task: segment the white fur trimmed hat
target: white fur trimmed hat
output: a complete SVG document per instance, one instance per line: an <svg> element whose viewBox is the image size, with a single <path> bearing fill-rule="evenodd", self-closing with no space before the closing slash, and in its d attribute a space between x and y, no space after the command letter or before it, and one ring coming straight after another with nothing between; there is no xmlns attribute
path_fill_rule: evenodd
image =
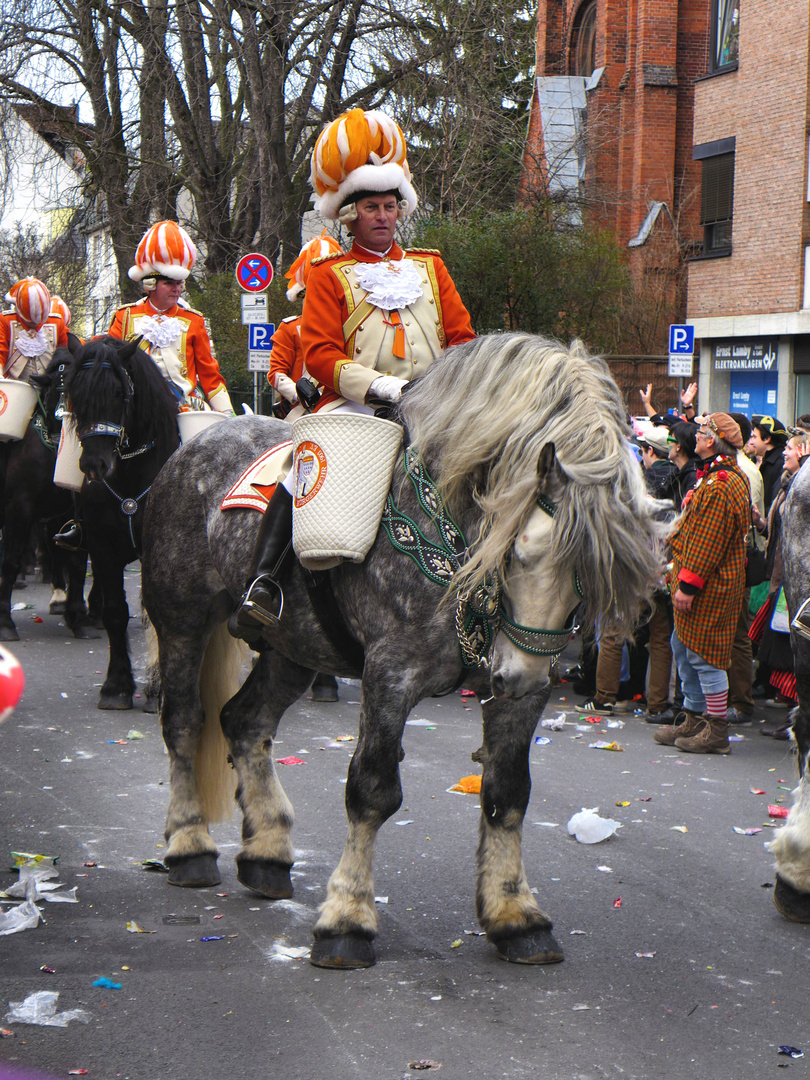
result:
<svg viewBox="0 0 810 1080"><path fill-rule="evenodd" d="M159 276L185 282L196 259L197 250L188 233L174 221L162 221L152 226L143 236L138 246L135 257L135 265L129 269L128 275L132 281L141 282L146 278Z"/></svg>
<svg viewBox="0 0 810 1080"><path fill-rule="evenodd" d="M412 185L404 136L398 125L381 111L366 111L356 108L339 116L320 133L312 158L310 181L316 193L314 208L329 220L338 220L340 208L356 193L398 191L404 204L403 217L412 213L418 204L418 197Z"/></svg>

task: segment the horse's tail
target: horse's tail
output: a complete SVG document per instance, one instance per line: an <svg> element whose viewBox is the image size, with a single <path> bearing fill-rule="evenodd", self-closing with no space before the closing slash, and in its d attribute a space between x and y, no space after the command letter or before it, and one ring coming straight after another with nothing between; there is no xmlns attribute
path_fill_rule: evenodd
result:
<svg viewBox="0 0 810 1080"><path fill-rule="evenodd" d="M228 762L229 749L220 724L220 713L223 706L238 690L244 680L240 677L244 663L249 659L249 650L245 644L235 639L229 634L226 623L222 623L213 632L203 659L200 682L200 695L205 715L204 725L196 759L196 773L203 811L207 822L214 823L229 820L235 808L236 774Z"/></svg>

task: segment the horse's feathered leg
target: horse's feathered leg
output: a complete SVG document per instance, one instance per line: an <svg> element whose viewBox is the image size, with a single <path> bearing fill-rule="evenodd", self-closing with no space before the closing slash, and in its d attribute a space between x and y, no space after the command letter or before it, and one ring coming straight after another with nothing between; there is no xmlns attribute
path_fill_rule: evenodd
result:
<svg viewBox="0 0 810 1080"><path fill-rule="evenodd" d="M327 895L314 930L314 942L310 960L316 966L332 968L355 968L371 966L375 961L372 941L377 932L378 918L374 900L373 857L374 845L379 828L399 807L403 799L398 766L402 758L401 740L407 715L419 695L408 696L408 687L392 686L390 670L372 672L372 663L367 659L363 682L363 701L357 747L349 767L345 802L349 821L346 843L340 860L328 883Z"/></svg>
<svg viewBox="0 0 810 1080"><path fill-rule="evenodd" d="M208 643L207 635L200 634L189 638L161 635L159 648L162 687L161 720L163 735L170 759L170 794L164 835L168 845L163 861L170 868L169 883L192 888L218 884L220 880L216 865L218 850L208 830L208 820L201 796L196 768L198 751L206 714L200 695L199 682L203 656Z"/></svg>
<svg viewBox="0 0 810 1080"><path fill-rule="evenodd" d="M293 851L290 834L293 822L293 809L275 772L271 751L280 718L286 710L311 684L314 672L274 652L269 651L260 653L248 678L235 696L223 708L221 716L222 727L229 744L237 779L236 799L243 813L242 848L236 858L238 880L248 888L270 899L284 899L293 895L290 873L293 862Z"/></svg>
<svg viewBox="0 0 810 1080"><path fill-rule="evenodd" d="M537 695L517 700L491 699L482 706L484 737L482 748L472 756L483 765L480 832L477 862L476 908L479 922L501 958L516 962L538 964L563 960L562 951L550 932L553 925L548 916L540 910L529 889L521 852L522 825L530 794L529 751L534 730L549 696L550 687Z"/></svg>

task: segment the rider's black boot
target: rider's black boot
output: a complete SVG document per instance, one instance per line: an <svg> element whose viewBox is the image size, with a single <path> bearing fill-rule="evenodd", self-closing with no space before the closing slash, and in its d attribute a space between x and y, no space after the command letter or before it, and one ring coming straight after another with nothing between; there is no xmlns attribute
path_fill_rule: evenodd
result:
<svg viewBox="0 0 810 1080"><path fill-rule="evenodd" d="M281 617L284 599L280 581L292 555L292 497L283 485L278 484L265 512L253 556L253 568L247 584L247 591L236 614L237 637L239 629L250 632L277 625Z"/></svg>
<svg viewBox="0 0 810 1080"><path fill-rule="evenodd" d="M76 552L81 551L85 548L82 524L80 519L76 518L66 524L60 532L54 535L53 539L55 544L59 547L63 549Z"/></svg>

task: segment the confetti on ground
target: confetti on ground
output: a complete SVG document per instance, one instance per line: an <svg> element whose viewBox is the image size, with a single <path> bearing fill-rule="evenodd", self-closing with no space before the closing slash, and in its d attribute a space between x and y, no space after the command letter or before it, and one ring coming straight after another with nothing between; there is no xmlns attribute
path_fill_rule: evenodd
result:
<svg viewBox="0 0 810 1080"><path fill-rule="evenodd" d="M587 932L582 930L575 929L569 932L569 936L587 936Z"/></svg>
<svg viewBox="0 0 810 1080"><path fill-rule="evenodd" d="M119 990L122 989L122 984L113 981L106 977L101 977L93 982L91 986L107 989Z"/></svg>
<svg viewBox="0 0 810 1080"><path fill-rule="evenodd" d="M589 744L589 748L594 748L609 751L618 751L623 752L623 748L615 742L611 742L609 743L602 740Z"/></svg>
<svg viewBox="0 0 810 1080"><path fill-rule="evenodd" d="M687 826L675 826L671 827L670 831L678 831L684 834L688 832Z"/></svg>
<svg viewBox="0 0 810 1080"><path fill-rule="evenodd" d="M784 818L788 817L789 811L786 807L770 804L772 805L768 805L768 815L775 818Z"/></svg>
<svg viewBox="0 0 810 1080"><path fill-rule="evenodd" d="M750 793L757 795L762 795L767 793L764 789L753 788L749 788Z"/></svg>
<svg viewBox="0 0 810 1080"><path fill-rule="evenodd" d="M541 746L550 744L553 740L551 738L542 736L538 736L534 738L535 745L541 745Z"/></svg>
<svg viewBox="0 0 810 1080"><path fill-rule="evenodd" d="M780 1054L786 1055L792 1058L800 1058L804 1056L804 1052L797 1048L785 1045L783 1046L779 1046L777 1053Z"/></svg>
<svg viewBox="0 0 810 1080"><path fill-rule="evenodd" d="M749 836L751 835L755 835L761 832L762 828L758 827L746 829L740 827L734 826L733 831L738 834Z"/></svg>
<svg viewBox="0 0 810 1080"><path fill-rule="evenodd" d="M613 902L613 908L618 909L622 907L622 899L623 898L619 897Z"/></svg>
<svg viewBox="0 0 810 1080"><path fill-rule="evenodd" d="M600 872L613 873L613 869L605 865L600 865L602 866L597 866L597 870Z"/></svg>
<svg viewBox="0 0 810 1080"><path fill-rule="evenodd" d="M307 763L303 760L295 756L292 756L280 759L277 759L277 764L284 765L302 765Z"/></svg>
<svg viewBox="0 0 810 1080"><path fill-rule="evenodd" d="M132 921L127 922L126 927L127 931L131 933L142 933L151 934L156 933L156 931L146 930L142 929L136 922L131 920Z"/></svg>
<svg viewBox="0 0 810 1080"><path fill-rule="evenodd" d="M209 936L205 936L198 939L202 942L207 942L221 940L225 939L223 935L213 935Z"/></svg>
<svg viewBox="0 0 810 1080"><path fill-rule="evenodd" d="M649 952L636 952L635 955L638 958L652 958L656 955L656 951L651 951Z"/></svg>
<svg viewBox="0 0 810 1080"><path fill-rule="evenodd" d="M422 1059L409 1062L408 1069L416 1071L422 1070L441 1069L441 1063L428 1059Z"/></svg>
<svg viewBox="0 0 810 1080"><path fill-rule="evenodd" d="M450 791L468 794L480 794L482 778L481 774L474 774L462 778L454 785L449 789Z"/></svg>

